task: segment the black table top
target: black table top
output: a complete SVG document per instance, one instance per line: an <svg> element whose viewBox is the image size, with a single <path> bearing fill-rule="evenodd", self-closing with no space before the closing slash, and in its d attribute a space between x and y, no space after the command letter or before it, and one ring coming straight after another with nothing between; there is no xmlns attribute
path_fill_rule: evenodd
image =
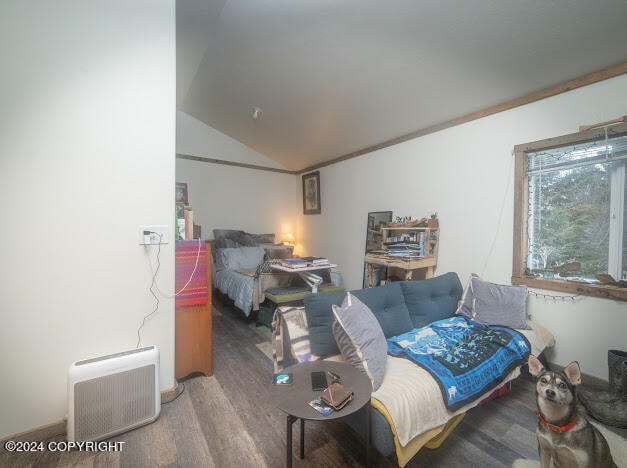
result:
<svg viewBox="0 0 627 468"><path fill-rule="evenodd" d="M324 361L320 360L295 364L283 370L282 373L293 373L293 385L274 385L273 397L277 407L286 413L301 419L314 420L324 420L342 418L357 411L370 401L372 386L371 382L367 375L362 371L345 362ZM313 391L311 387L311 374L314 371L332 372L341 377L341 385L354 392L353 400L340 410L325 416L320 413L309 405L310 401L320 397L322 391ZM332 382L327 378L329 384Z"/></svg>

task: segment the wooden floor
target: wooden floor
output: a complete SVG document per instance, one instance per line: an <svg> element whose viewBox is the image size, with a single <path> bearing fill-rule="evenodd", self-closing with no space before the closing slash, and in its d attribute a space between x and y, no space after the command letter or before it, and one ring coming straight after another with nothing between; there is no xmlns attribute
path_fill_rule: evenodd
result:
<svg viewBox="0 0 627 468"><path fill-rule="evenodd" d="M186 390L175 400L163 405L159 419L153 423L109 440L124 442L121 450L113 452L61 452L7 453L0 447L0 467L48 466L53 467L77 466L82 467L153 467L164 466L187 467L285 467L286 416L270 401L272 364L268 356L270 352L269 330L246 321L241 313L224 304L217 298L214 302L214 377L193 376L183 381ZM532 381L521 377L514 382L512 393L472 410L439 449L422 449L407 466L412 467L510 467L517 458L537 459L533 388ZM305 460L297 459L299 424L294 424L294 467L355 467L365 465L363 444L348 426L340 422L329 421L324 423L308 422L306 426ZM385 458L373 451L372 467L396 467L395 457ZM64 441L60 436L53 441Z"/></svg>

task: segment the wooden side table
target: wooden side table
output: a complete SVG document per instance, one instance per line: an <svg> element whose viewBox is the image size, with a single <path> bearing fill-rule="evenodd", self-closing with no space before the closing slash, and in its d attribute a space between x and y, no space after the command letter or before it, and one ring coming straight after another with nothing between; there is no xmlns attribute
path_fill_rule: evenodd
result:
<svg viewBox="0 0 627 468"><path fill-rule="evenodd" d="M366 466L370 466L370 400L372 389L372 383L365 373L349 364L342 362L320 361L321 360L295 364L283 370L282 373L293 373L293 385L274 385L273 394L277 407L287 414L286 460L288 468L292 467L292 427L294 422L300 419L300 459L304 458L304 446L305 420L324 421L342 418L363 409L366 431ZM320 413L309 405L310 401L320 397L321 391L312 391L311 378L311 373L316 371L331 372L340 377L342 385L354 392L353 400L340 410L325 416Z"/></svg>

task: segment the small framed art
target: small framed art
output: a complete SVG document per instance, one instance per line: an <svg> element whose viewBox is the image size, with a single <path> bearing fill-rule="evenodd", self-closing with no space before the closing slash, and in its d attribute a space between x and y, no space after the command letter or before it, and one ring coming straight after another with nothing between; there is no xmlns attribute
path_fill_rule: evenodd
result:
<svg viewBox="0 0 627 468"><path fill-rule="evenodd" d="M176 182L176 189L175 194L176 200L176 204L179 204L188 205L188 190L187 183Z"/></svg>
<svg viewBox="0 0 627 468"><path fill-rule="evenodd" d="M319 171L316 171L302 176L303 204L303 211L305 215L310 214L321 214L320 189L320 175Z"/></svg>

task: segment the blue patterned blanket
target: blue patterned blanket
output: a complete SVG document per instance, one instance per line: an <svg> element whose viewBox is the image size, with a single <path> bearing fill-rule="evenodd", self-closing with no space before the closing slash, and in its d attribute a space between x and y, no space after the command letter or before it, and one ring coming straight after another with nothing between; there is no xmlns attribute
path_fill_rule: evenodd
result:
<svg viewBox="0 0 627 468"><path fill-rule="evenodd" d="M435 322L427 326L388 339L388 354L409 358L429 372L438 383L445 403L448 409L454 411L500 385L508 374L516 367L526 363L530 350L530 345L525 336L513 329L501 326L486 326L460 316Z"/></svg>

